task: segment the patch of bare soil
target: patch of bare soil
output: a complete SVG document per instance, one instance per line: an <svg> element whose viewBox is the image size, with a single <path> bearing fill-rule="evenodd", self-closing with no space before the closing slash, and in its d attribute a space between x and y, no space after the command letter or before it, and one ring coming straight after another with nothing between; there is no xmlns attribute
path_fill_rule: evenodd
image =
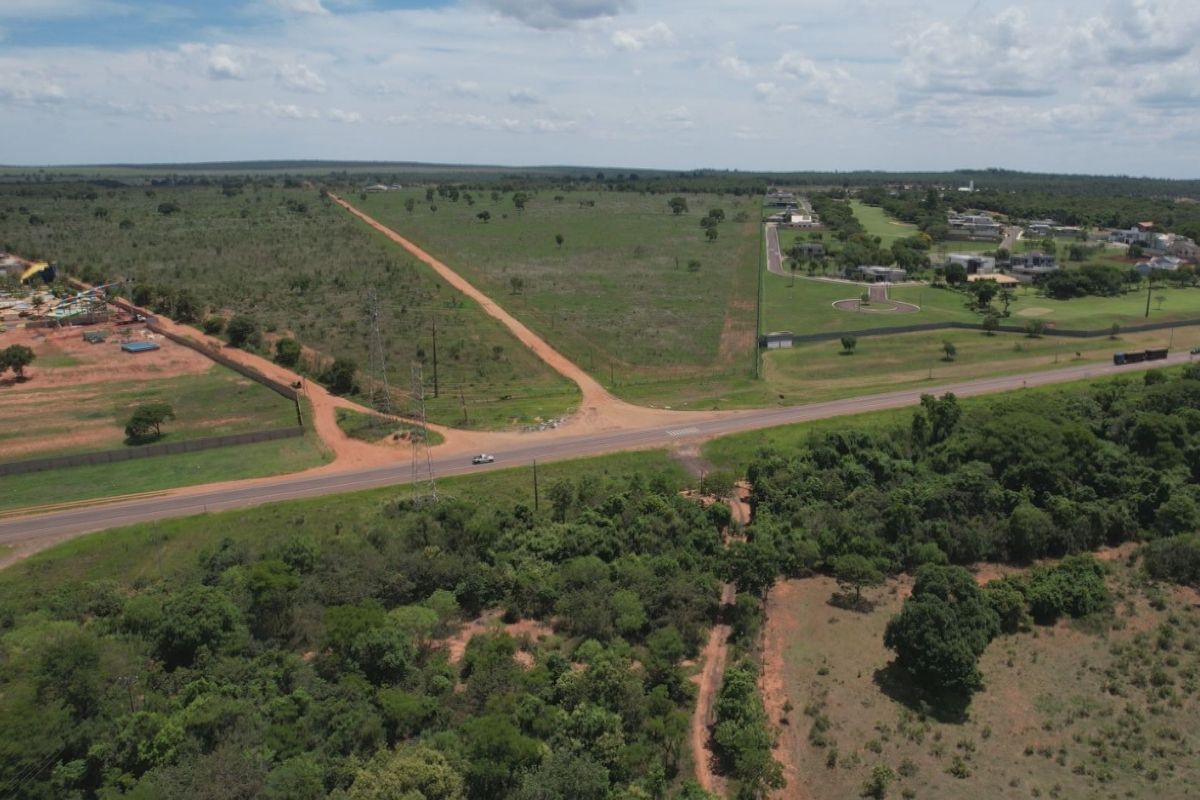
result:
<svg viewBox="0 0 1200 800"><path fill-rule="evenodd" d="M474 620L465 624L456 634L442 641L439 645L446 649L449 662L455 665L462 660L469 642L477 635L502 632L519 641L526 639L535 642L553 634L553 628L544 622L533 620L523 620L513 623L503 623L501 610L493 610ZM514 655L514 659L525 668L533 666L533 654L523 650Z"/></svg>
<svg viewBox="0 0 1200 800"><path fill-rule="evenodd" d="M765 607L766 622L763 633L762 658L759 680L759 688L769 724L778 727L779 732L773 754L782 766L787 785L785 789L774 793L773 798L797 798L806 796L794 757L800 745L798 726L783 723L788 714L784 707L788 702L785 677L786 663L784 650L787 643L798 641L801 627L796 618L788 612L794 606L798 583L792 581L780 581L770 590Z"/></svg>

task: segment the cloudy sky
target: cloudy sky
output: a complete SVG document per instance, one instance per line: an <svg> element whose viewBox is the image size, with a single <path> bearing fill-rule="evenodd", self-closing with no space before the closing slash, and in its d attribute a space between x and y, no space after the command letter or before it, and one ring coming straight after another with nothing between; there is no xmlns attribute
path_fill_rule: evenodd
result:
<svg viewBox="0 0 1200 800"><path fill-rule="evenodd" d="M1183 0L1043 0L1025 3L953 0L263 0L0 0L0 164L44 164L302 158L740 169L941 169L995 166L1028 170L1200 177L1200 1Z"/></svg>

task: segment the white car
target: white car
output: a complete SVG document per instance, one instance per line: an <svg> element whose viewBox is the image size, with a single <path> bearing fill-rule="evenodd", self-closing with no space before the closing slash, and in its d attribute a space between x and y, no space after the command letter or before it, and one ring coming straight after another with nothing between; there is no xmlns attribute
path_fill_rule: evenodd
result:
<svg viewBox="0 0 1200 800"><path fill-rule="evenodd" d="M480 454L472 457L472 464L478 465L481 464L487 464L495 462L495 456L488 454Z"/></svg>

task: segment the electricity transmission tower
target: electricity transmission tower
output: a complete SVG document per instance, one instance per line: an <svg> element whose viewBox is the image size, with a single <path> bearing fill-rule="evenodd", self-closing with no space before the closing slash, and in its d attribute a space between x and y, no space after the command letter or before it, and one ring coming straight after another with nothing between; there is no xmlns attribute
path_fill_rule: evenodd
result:
<svg viewBox="0 0 1200 800"><path fill-rule="evenodd" d="M437 503L438 497L433 473L432 458L428 442L428 434L423 383L423 374L421 364L414 364L411 369L413 409L419 428L412 432L411 440L412 444L411 483L414 503Z"/></svg>
<svg viewBox="0 0 1200 800"><path fill-rule="evenodd" d="M379 307L376 289L373 287L368 290L368 310L371 326L369 345L368 379L373 407L386 415L393 415L390 387L388 382L380 322Z"/></svg>

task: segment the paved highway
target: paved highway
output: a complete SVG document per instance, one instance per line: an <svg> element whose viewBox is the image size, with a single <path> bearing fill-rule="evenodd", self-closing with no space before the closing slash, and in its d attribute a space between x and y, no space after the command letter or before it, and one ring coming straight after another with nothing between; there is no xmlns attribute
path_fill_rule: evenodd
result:
<svg viewBox="0 0 1200 800"><path fill-rule="evenodd" d="M1164 362L1122 366L1088 364L1055 370L940 385L933 385L881 394L792 407L736 412L713 420L664 425L540 441L530 433L528 443L495 452L496 463L475 467L466 456L444 457L433 460L434 476L439 478L528 465L535 459L546 462L638 449L663 448L679 441L701 441L728 434L814 420L915 405L921 394L952 392L963 397L993 393L1122 373L1136 373L1150 367L1186 362L1191 356L1179 352ZM412 466L406 461L393 465L306 477L302 474L268 479L252 485L157 494L35 515L0 520L0 544L18 543L46 537L61 537L125 525L230 509L244 508L277 501L312 497L409 483Z"/></svg>

